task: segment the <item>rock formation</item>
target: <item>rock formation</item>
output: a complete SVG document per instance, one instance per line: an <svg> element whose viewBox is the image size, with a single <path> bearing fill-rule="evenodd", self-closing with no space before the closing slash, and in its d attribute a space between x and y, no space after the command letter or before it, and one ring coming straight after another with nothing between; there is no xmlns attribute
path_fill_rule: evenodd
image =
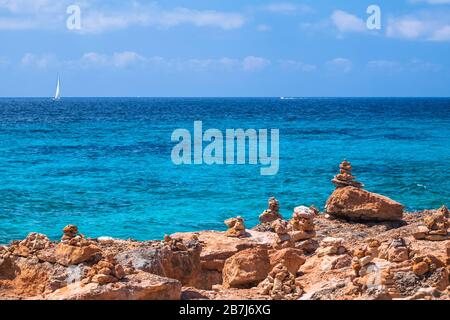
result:
<svg viewBox="0 0 450 320"><path fill-rule="evenodd" d="M61 241L68 241L77 237L77 236L84 237L81 235L79 235L78 231L78 227L74 225L67 225L67 226L63 228L63 235L61 239Z"/></svg>
<svg viewBox="0 0 450 320"><path fill-rule="evenodd" d="M271 270L277 265L281 264L285 266L291 274L296 275L299 269L306 261L305 257L302 250L294 248L287 248L279 250L273 250L269 253Z"/></svg>
<svg viewBox="0 0 450 320"><path fill-rule="evenodd" d="M326 202L326 212L333 216L350 220L375 221L390 221L401 220L403 216L403 205L379 194L372 193L364 190L352 187L345 187L341 188L337 188Z"/></svg>
<svg viewBox="0 0 450 320"><path fill-rule="evenodd" d="M229 237L236 237L241 238L239 237L244 237L247 235L246 230L244 223L244 219L242 217L238 216L239 217L229 219L224 221L225 225L229 228L228 229L225 234Z"/></svg>
<svg viewBox="0 0 450 320"><path fill-rule="evenodd" d="M27 257L41 250L47 249L52 247L54 245L50 241L47 236L37 233L30 233L24 240L20 241L16 241L11 244L10 250L12 254L20 256Z"/></svg>
<svg viewBox="0 0 450 320"><path fill-rule="evenodd" d="M275 244L274 243L274 248L279 249L291 247L293 247L294 243L289 231L290 230L290 226L288 222L284 220L280 219L279 219L272 222L271 226L277 236L277 240Z"/></svg>
<svg viewBox="0 0 450 320"><path fill-rule="evenodd" d="M325 208L327 214L335 217L353 220L380 221L402 220L404 207L399 203L379 194L369 192L362 189L363 185L355 181L351 173L351 167L349 163L345 161L341 165L341 173L336 176L332 181L337 187L326 203Z"/></svg>
<svg viewBox="0 0 450 320"><path fill-rule="evenodd" d="M55 255L56 262L64 266L75 265L94 259L101 251L94 241L86 239L83 235L78 233L78 228L72 225L68 225L63 230L64 234L60 243L56 247L54 255Z"/></svg>
<svg viewBox="0 0 450 320"><path fill-rule="evenodd" d="M258 285L258 283L265 279L270 269L270 262L267 249L257 248L252 248L241 251L226 260L223 269L223 286L226 288L246 288Z"/></svg>
<svg viewBox="0 0 450 320"><path fill-rule="evenodd" d="M449 213L447 208L444 206L439 209L426 215L423 220L424 225L419 226L413 235L416 239L420 240L441 241L450 239L450 236L448 231L450 224L448 218Z"/></svg>
<svg viewBox="0 0 450 320"><path fill-rule="evenodd" d="M321 247L318 249L317 253L319 257L326 255L340 255L346 253L347 251L346 247L344 245L344 239L340 238L339 238L328 237L323 239L321 243Z"/></svg>
<svg viewBox="0 0 450 320"><path fill-rule="evenodd" d="M279 212L279 204L278 200L273 197L271 198L270 198L268 202L269 208L262 213L259 217L259 221L262 223L269 223L274 221L278 219L282 219L282 217L280 213Z"/></svg>
<svg viewBox="0 0 450 320"><path fill-rule="evenodd" d="M82 282L86 284L92 282L102 284L115 283L123 279L126 275L123 266L117 263L113 256L108 256L101 260L91 267L85 279L84 278Z"/></svg>
<svg viewBox="0 0 450 320"><path fill-rule="evenodd" d="M316 235L314 223L314 219L317 214L315 210L302 206L300 206L295 208L293 213L292 218L289 222L291 227L291 231L289 233L291 237L294 242L310 239L315 237Z"/></svg>
<svg viewBox="0 0 450 320"><path fill-rule="evenodd" d="M351 163L345 160L340 164L340 173L333 178L332 181L335 185L338 188L342 187L351 186L357 188L361 188L365 186L361 183L355 180L357 178L356 177L352 175L352 168Z"/></svg>
<svg viewBox="0 0 450 320"><path fill-rule="evenodd" d="M274 300L296 300L300 298L303 293L302 287L299 281L288 269L283 263L279 263L274 267L265 280L261 282L258 286L261 294L265 295L269 295L270 298Z"/></svg>

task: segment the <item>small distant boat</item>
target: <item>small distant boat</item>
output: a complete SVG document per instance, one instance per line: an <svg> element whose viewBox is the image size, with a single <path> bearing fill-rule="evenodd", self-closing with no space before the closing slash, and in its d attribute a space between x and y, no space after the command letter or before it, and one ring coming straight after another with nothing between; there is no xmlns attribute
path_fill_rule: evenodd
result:
<svg viewBox="0 0 450 320"><path fill-rule="evenodd" d="M56 91L53 101L59 101L61 98L60 81L60 78L58 74L56 89Z"/></svg>
<svg viewBox="0 0 450 320"><path fill-rule="evenodd" d="M280 97L281 100L294 100L297 98L293 97Z"/></svg>

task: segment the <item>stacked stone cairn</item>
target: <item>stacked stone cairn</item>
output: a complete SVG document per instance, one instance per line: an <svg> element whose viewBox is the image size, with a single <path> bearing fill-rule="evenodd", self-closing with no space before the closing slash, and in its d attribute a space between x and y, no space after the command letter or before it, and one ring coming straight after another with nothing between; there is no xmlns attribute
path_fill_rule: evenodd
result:
<svg viewBox="0 0 450 320"><path fill-rule="evenodd" d="M78 228L77 226L73 225L67 225L67 226L63 228L63 235L61 239L61 243L68 244L68 245L81 247L90 245L92 242L84 237L84 235L79 233Z"/></svg>
<svg viewBox="0 0 450 320"><path fill-rule="evenodd" d="M281 214L279 212L279 204L278 200L273 197L271 197L268 202L269 208L262 213L259 217L259 221L264 224L265 223L270 223L274 221L282 218Z"/></svg>
<svg viewBox="0 0 450 320"><path fill-rule="evenodd" d="M300 298L303 293L303 289L301 285L294 275L288 271L287 267L283 263L279 263L274 267L265 280L262 281L258 286L261 294L265 295L269 295L270 298L274 300L296 300Z"/></svg>
<svg viewBox="0 0 450 320"><path fill-rule="evenodd" d="M439 209L425 216L423 220L424 225L418 227L416 231L412 235L418 240L441 241L450 239L450 236L448 232L450 225L448 218L449 214L448 208L444 206Z"/></svg>
<svg viewBox="0 0 450 320"><path fill-rule="evenodd" d="M355 181L356 177L352 175L352 168L351 163L346 160L344 160L340 165L340 173L333 178L332 181L334 183L337 188L350 186L358 188L363 188L364 186L361 182Z"/></svg>
<svg viewBox="0 0 450 320"><path fill-rule="evenodd" d="M91 268L88 272L86 278L82 280L84 284L91 283L97 283L102 284L115 283L123 279L126 275L124 268L119 264L116 261L113 256L109 255L104 258L91 267Z"/></svg>
<svg viewBox="0 0 450 320"><path fill-rule="evenodd" d="M380 248L380 252L379 257L382 259L388 260L390 262L400 263L409 260L412 253L409 247L406 243L404 239L399 235L389 243L387 247Z"/></svg>
<svg viewBox="0 0 450 320"><path fill-rule="evenodd" d="M356 275L357 276L361 276L365 274L368 265L372 263L374 259L378 257L379 253L379 249L381 245L380 241L373 239L369 239L366 246L356 249L353 254L354 257L352 261L352 267Z"/></svg>
<svg viewBox="0 0 450 320"><path fill-rule="evenodd" d="M238 216L239 217L229 219L224 221L225 225L229 228L226 232L226 236L231 237L235 237L240 238L245 237L247 236L246 229L244 224L244 220L242 217Z"/></svg>
<svg viewBox="0 0 450 320"><path fill-rule="evenodd" d="M169 246L172 251L187 251L188 249L184 243L181 239L173 238L168 235L166 235L164 236L163 245Z"/></svg>
<svg viewBox="0 0 450 320"><path fill-rule="evenodd" d="M291 219L289 222L291 230L290 235L294 242L311 239L315 237L316 235L314 221L314 219L317 214L313 208L309 208L304 206L300 206L295 208Z"/></svg>
<svg viewBox="0 0 450 320"><path fill-rule="evenodd" d="M344 239L340 238L336 238L329 237L322 239L321 246L317 252L318 256L321 257L327 255L329 256L334 255L341 255L346 253L347 251L346 247L344 245Z"/></svg>
<svg viewBox="0 0 450 320"><path fill-rule="evenodd" d="M289 235L290 226L288 222L284 220L280 219L277 220L273 222L272 221L271 227L277 235L276 243L274 245L274 249L281 249L291 247L295 246L294 245L290 233Z"/></svg>

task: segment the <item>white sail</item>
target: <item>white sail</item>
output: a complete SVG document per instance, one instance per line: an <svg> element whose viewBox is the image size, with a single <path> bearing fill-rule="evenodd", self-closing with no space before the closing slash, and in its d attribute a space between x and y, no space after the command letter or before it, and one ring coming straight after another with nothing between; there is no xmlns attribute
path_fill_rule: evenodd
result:
<svg viewBox="0 0 450 320"><path fill-rule="evenodd" d="M56 87L56 91L55 95L54 100L60 100L61 95L60 88L60 79L58 75L57 85Z"/></svg>

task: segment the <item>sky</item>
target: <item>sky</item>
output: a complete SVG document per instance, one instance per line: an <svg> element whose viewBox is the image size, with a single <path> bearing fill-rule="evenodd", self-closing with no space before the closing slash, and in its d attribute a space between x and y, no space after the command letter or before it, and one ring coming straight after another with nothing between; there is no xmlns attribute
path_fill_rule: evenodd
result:
<svg viewBox="0 0 450 320"><path fill-rule="evenodd" d="M163 1L125 0L0 0L0 97L45 97L54 95L57 73L61 78L63 97L119 96L126 97L261 97L269 96L330 97L450 96L450 0L384 0L240 1L192 0L188 1L168 0ZM373 4L380 9L380 28L373 28L372 10L368 15L367 10Z"/></svg>

